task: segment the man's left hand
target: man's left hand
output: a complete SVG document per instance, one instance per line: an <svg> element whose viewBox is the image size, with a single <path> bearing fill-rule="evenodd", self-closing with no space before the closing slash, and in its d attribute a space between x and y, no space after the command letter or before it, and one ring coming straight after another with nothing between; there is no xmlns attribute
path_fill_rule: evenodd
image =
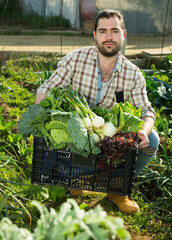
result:
<svg viewBox="0 0 172 240"><path fill-rule="evenodd" d="M138 131L138 135L137 133L139 139L141 140L141 141L138 146L139 149L144 149L148 147L149 145L149 140L147 134L142 130Z"/></svg>

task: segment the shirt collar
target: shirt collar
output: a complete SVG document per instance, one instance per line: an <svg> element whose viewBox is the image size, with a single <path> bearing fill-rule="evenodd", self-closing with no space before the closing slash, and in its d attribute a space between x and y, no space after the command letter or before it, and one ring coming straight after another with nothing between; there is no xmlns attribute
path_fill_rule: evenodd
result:
<svg viewBox="0 0 172 240"><path fill-rule="evenodd" d="M120 72L121 71L122 63L122 55L123 54L119 53L116 63L116 64L114 68L114 72Z"/></svg>
<svg viewBox="0 0 172 240"><path fill-rule="evenodd" d="M120 52L117 59L116 67L115 65L116 69L116 71L121 72L122 64L122 55Z"/></svg>
<svg viewBox="0 0 172 240"><path fill-rule="evenodd" d="M98 55L98 51L97 47L94 47L93 49L92 60L97 60Z"/></svg>

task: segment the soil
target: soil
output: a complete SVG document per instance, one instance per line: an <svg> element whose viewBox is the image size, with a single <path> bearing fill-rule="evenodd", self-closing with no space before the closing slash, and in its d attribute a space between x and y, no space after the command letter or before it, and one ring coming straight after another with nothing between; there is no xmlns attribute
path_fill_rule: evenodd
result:
<svg viewBox="0 0 172 240"><path fill-rule="evenodd" d="M57 53L61 55L64 55L72 51L82 47L95 44L92 34L87 35L83 36L81 33L76 31L73 36L48 35L27 35L29 36L23 35L1 35L0 40L0 51L4 51L12 53L17 52L22 52L53 53ZM125 50L125 55L132 55L139 54L143 52L147 54L152 56L164 54L170 54L172 50L172 36L165 36L164 41L162 36L144 35L128 35ZM162 47L162 41L163 43L163 50Z"/></svg>

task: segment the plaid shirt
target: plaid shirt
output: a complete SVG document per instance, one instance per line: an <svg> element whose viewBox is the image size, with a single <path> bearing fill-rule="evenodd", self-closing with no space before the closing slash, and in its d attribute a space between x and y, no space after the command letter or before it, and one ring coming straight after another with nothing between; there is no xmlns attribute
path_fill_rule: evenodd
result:
<svg viewBox="0 0 172 240"><path fill-rule="evenodd" d="M143 76L138 67L133 64L126 58L121 54L119 54L115 73L113 72L110 84L104 97L96 104L97 93L98 85L98 65L97 60L98 52L97 47L86 47L67 54L58 64L56 70L51 77L47 80L38 88L37 93L46 93L50 91L50 89L56 86L67 87L65 86L71 85L73 90L77 90L85 96L90 106L106 107L107 109L111 109L116 101L116 91L123 91L124 95L124 102L129 99L132 105L136 106L137 108L141 107L142 111L142 116L150 116L154 118L154 111L151 104L148 100L146 88L145 80Z"/></svg>

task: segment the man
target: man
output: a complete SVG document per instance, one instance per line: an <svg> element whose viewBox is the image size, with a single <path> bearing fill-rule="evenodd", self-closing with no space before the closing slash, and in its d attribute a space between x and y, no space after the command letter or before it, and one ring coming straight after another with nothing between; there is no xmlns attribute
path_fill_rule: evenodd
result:
<svg viewBox="0 0 172 240"><path fill-rule="evenodd" d="M92 46L84 48L68 54L58 63L57 68L53 75L38 88L35 103L39 103L45 97L52 87L58 86L65 87L70 84L74 90L79 90L87 99L90 106L95 106L104 107L111 109L114 104L117 100L117 93L122 92L124 100L125 101L129 98L131 103L138 108L141 107L142 111L142 118L144 122L138 133L138 138L140 139L138 157L136 167L136 171L135 178L139 174L148 163L155 155L159 144L159 138L157 133L153 129L155 120L154 111L147 97L146 87L144 78L138 67L133 64L122 55L120 51L126 38L127 33L125 29L123 17L119 11L111 10L103 10L97 15L95 22L94 38L97 46ZM121 196L114 194L107 194L108 199L116 203L120 210L129 213L134 213L140 211L139 207L135 201L127 196ZM79 190L71 190L71 195L78 195L83 193L85 191Z"/></svg>

